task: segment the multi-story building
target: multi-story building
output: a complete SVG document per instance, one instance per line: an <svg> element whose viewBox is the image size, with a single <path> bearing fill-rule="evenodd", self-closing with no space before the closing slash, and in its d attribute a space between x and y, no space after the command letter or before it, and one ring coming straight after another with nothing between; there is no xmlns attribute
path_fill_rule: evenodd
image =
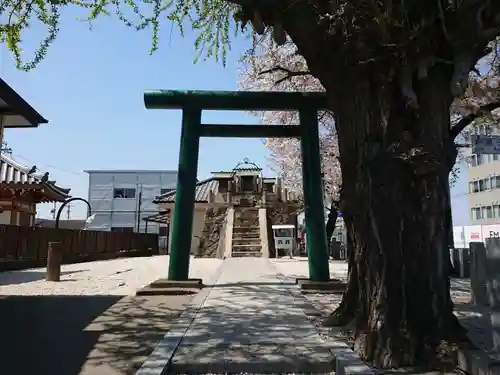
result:
<svg viewBox="0 0 500 375"><path fill-rule="evenodd" d="M89 191L88 200L92 208L92 212L95 216L89 225L87 229L110 231L126 231L145 232L166 235L168 229L160 225L151 223L146 227L146 223L143 219L158 212L157 206L152 202L157 197L176 188L177 172L169 170L88 170L84 172L89 173Z"/></svg>
<svg viewBox="0 0 500 375"><path fill-rule="evenodd" d="M468 191L467 196L469 208L471 224L495 224L500 223L500 155L484 154L480 155L472 154L471 149L467 149L465 152L467 163L467 175Z"/></svg>

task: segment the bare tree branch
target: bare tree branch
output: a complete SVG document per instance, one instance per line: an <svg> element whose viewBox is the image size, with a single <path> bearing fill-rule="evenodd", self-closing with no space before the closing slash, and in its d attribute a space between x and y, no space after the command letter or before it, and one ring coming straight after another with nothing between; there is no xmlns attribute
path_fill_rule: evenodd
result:
<svg viewBox="0 0 500 375"><path fill-rule="evenodd" d="M295 72L283 67L279 66L260 72L259 75L270 74L278 72L286 73L285 77L284 77L280 79L275 82L276 85L281 83L288 79L293 78L291 77L304 76L310 75L312 74L308 71L299 71Z"/></svg>
<svg viewBox="0 0 500 375"><path fill-rule="evenodd" d="M450 138L454 139L469 125L475 120L480 117L484 115L484 112L490 112L500 107L500 101L489 103L480 107L476 111L465 116L453 126L450 130Z"/></svg>

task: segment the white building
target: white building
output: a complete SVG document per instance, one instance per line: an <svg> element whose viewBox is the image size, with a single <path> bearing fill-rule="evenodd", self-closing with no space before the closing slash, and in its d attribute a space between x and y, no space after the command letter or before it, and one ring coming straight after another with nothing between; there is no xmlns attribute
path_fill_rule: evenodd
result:
<svg viewBox="0 0 500 375"><path fill-rule="evenodd" d="M170 170L88 170L84 172L89 173L89 191L88 200L92 208L92 212L96 216L88 226L88 230L121 231L134 231L146 232L146 222L142 219L158 212L158 207L152 202L156 197L174 189L177 181L177 172ZM166 236L167 227L162 227L158 224L149 223L147 233L158 233Z"/></svg>
<svg viewBox="0 0 500 375"><path fill-rule="evenodd" d="M472 149L468 149L464 152L467 162L467 180L468 186L467 199L469 207L470 223L474 225L500 224L500 155L484 154L480 155L472 154ZM484 134L484 128L482 133Z"/></svg>

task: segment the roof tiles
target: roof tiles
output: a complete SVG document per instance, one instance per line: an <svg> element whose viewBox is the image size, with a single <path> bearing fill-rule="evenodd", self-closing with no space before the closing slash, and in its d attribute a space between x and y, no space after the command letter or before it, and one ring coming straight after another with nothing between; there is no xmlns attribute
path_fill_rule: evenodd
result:
<svg viewBox="0 0 500 375"><path fill-rule="evenodd" d="M218 187L219 181L215 178L210 178L205 180L201 181L196 184L195 197L195 202L203 203L204 202L208 202L209 195L209 191L218 192ZM162 195L157 197L154 201L154 203L171 203L175 202L175 198L176 190L171 191L166 193Z"/></svg>
<svg viewBox="0 0 500 375"><path fill-rule="evenodd" d="M41 179L43 174L38 173L28 174L31 168L25 166L20 164L4 154L0 154L0 183L6 184L43 184L49 189L65 198L69 197L70 189L61 188L50 181L45 183L42 183Z"/></svg>

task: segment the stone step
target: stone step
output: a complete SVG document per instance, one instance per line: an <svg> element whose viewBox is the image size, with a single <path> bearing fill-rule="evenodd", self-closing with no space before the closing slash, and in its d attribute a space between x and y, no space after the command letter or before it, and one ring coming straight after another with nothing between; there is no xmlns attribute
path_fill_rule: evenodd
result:
<svg viewBox="0 0 500 375"><path fill-rule="evenodd" d="M258 217L258 211L256 210L247 209L245 210L237 211L236 209L235 213L235 217Z"/></svg>
<svg viewBox="0 0 500 375"><path fill-rule="evenodd" d="M234 223L235 225L238 224L242 226L252 227L255 226L259 225L259 220L251 219L234 219Z"/></svg>
<svg viewBox="0 0 500 375"><path fill-rule="evenodd" d="M235 209L235 213L240 215L241 214L254 214L258 215L258 208L252 207L243 206L238 209L238 208Z"/></svg>
<svg viewBox="0 0 500 375"><path fill-rule="evenodd" d="M235 221L240 220L247 220L258 221L259 219L258 217L250 216L235 216L234 219Z"/></svg>
<svg viewBox="0 0 500 375"><path fill-rule="evenodd" d="M245 220L258 221L259 218L257 217L249 216L251 217L245 216L236 217L238 216L234 217L235 220Z"/></svg>
<svg viewBox="0 0 500 375"><path fill-rule="evenodd" d="M259 237L249 238L251 239L245 238L234 238L233 236L232 242L233 246L236 245L236 246L241 245L249 245L260 246L261 242L261 241Z"/></svg>
<svg viewBox="0 0 500 375"><path fill-rule="evenodd" d="M258 233L260 232L260 228L257 226L244 226L234 225L233 228L233 232L244 233Z"/></svg>
<svg viewBox="0 0 500 375"><path fill-rule="evenodd" d="M235 251L233 250L231 254L232 257L262 257L262 253L259 251Z"/></svg>
<svg viewBox="0 0 500 375"><path fill-rule="evenodd" d="M248 233L234 233L233 231L233 235L232 238L235 239L239 239L252 241L253 240L260 239L260 232Z"/></svg>
<svg viewBox="0 0 500 375"><path fill-rule="evenodd" d="M246 244L253 243L251 244L257 243L261 244L261 240L259 236L251 237L241 237L233 236L232 241L233 243L240 244Z"/></svg>
<svg viewBox="0 0 500 375"><path fill-rule="evenodd" d="M260 237L260 230L252 230L248 231L234 230L234 227L233 230L233 238L251 238Z"/></svg>
<svg viewBox="0 0 500 375"><path fill-rule="evenodd" d="M237 245L233 244L232 249L233 253L234 251L239 252L259 252L262 250L262 246L259 244L253 244Z"/></svg>
<svg viewBox="0 0 500 375"><path fill-rule="evenodd" d="M245 228L258 229L259 227L258 223L242 222L235 222L233 226L233 228L236 227L241 228Z"/></svg>

